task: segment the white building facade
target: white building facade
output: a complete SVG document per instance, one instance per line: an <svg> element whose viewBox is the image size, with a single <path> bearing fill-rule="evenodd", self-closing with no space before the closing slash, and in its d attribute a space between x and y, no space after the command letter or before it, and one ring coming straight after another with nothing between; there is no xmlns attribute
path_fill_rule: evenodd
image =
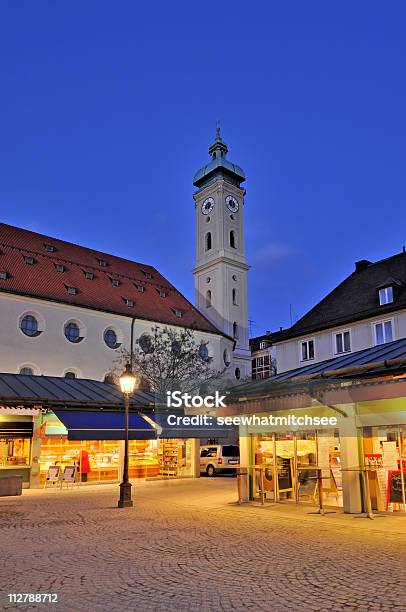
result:
<svg viewBox="0 0 406 612"><path fill-rule="evenodd" d="M218 128L216 138L209 150L212 159L210 163L199 170L194 178L194 185L198 188L194 195L196 215L196 262L194 270L195 284L195 302L198 309L219 329L234 340L233 351L223 350L223 366L232 378L238 379L250 376L251 362L249 346L247 273L249 268L246 261L244 243L244 200L245 190L240 186L245 179L243 169L225 159L228 151L227 145L223 142Z"/></svg>
<svg viewBox="0 0 406 612"><path fill-rule="evenodd" d="M184 327L192 329L197 343L203 349L202 354L212 357L212 369L223 370L223 351L232 352L233 341L211 324L156 270L148 266L131 262L21 229L0 224L0 371L4 372L54 376L64 376L102 380L113 368L121 348L130 349L132 323L134 344L143 334L149 334L155 325L177 329Z"/></svg>

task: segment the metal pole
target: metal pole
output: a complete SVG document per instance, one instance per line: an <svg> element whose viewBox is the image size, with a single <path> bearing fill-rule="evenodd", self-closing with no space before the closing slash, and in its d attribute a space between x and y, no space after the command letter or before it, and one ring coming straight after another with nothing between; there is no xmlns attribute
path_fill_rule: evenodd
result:
<svg viewBox="0 0 406 612"><path fill-rule="evenodd" d="M298 504L299 502L299 492L298 471L297 450L297 435L295 431L294 434L294 468L295 490L295 503Z"/></svg>
<svg viewBox="0 0 406 612"><path fill-rule="evenodd" d="M129 423L129 395L124 393L125 413L125 445L124 456L123 479L122 483L120 485L120 498L118 502L118 507L122 508L127 507L132 507L133 503L131 497L131 489L132 485L129 481L128 474L128 453Z"/></svg>
<svg viewBox="0 0 406 612"><path fill-rule="evenodd" d="M400 461L400 475L401 483L402 497L403 511L406 512L405 486L403 471L403 467L402 448L403 448L402 443L403 443L402 436L399 429L398 430L398 436L397 434L398 440L399 451Z"/></svg>
<svg viewBox="0 0 406 612"><path fill-rule="evenodd" d="M278 481L278 468L277 464L276 445L276 437L275 433L272 434L273 446L273 465L274 487L274 501L276 504L279 500Z"/></svg>

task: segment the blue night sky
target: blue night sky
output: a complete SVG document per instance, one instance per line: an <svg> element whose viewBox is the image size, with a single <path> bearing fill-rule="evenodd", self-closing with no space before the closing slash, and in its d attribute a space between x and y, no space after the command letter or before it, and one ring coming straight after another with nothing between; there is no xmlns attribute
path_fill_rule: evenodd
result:
<svg viewBox="0 0 406 612"><path fill-rule="evenodd" d="M379 259L398 252L406 242L405 144L406 140L405 28L406 6L403 2L352 1L230 2L67 2L3 0L0 7L0 220L155 266L193 302L194 228L193 175L208 159L207 149L214 136L216 118L221 120L222 134L229 147L229 159L241 165L246 173L246 252L251 268L249 280L249 308L253 335L290 325L290 303L295 321L353 270L355 259Z"/></svg>

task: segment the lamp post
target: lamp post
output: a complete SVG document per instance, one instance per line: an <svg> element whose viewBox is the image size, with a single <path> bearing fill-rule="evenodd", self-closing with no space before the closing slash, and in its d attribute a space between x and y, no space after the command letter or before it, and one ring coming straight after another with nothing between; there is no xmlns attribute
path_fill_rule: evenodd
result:
<svg viewBox="0 0 406 612"><path fill-rule="evenodd" d="M137 382L137 378L131 370L130 364L127 364L125 370L119 378L121 390L124 396L125 412L125 448L124 455L123 478L122 482L120 484L120 497L118 503L118 507L122 508L127 507L132 507L133 503L131 497L131 484L128 477L128 449L129 427L129 410L130 396L134 390Z"/></svg>

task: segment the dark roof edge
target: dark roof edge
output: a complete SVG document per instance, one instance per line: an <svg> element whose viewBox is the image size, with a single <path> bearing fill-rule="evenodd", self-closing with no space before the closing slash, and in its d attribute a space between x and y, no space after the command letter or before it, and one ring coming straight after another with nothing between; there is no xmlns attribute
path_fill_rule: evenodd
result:
<svg viewBox="0 0 406 612"><path fill-rule="evenodd" d="M359 321L378 317L382 314L383 315L406 309L406 303L402 305L394 303L388 306L382 306L375 309L362 312L355 316L348 317L344 317L341 319L331 320L323 324L316 325L308 328L296 331L292 328L272 333L269 337L272 343L276 344L285 340L297 338L309 335L310 334L326 330Z"/></svg>

